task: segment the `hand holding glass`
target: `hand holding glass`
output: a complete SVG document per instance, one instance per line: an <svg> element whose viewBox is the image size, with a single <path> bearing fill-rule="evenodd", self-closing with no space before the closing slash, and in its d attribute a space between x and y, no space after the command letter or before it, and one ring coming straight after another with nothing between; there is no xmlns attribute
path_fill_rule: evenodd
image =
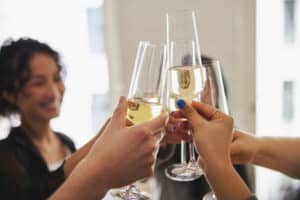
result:
<svg viewBox="0 0 300 200"><path fill-rule="evenodd" d="M165 46L157 46L147 41L141 41L139 44L137 53L133 72L129 91L128 96L128 105L127 118L134 124L138 124L146 121L156 117L161 114L162 110L161 98L163 79L163 69L165 65L165 60L166 50ZM124 200L149 200L151 195L145 192L141 192L134 184L126 187L111 195L119 197ZM163 134L163 130L157 130L154 134L162 138Z"/></svg>

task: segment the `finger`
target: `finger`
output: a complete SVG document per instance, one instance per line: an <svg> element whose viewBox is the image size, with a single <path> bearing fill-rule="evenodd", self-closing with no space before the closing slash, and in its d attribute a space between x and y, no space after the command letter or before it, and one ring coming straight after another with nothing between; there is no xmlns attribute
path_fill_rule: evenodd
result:
<svg viewBox="0 0 300 200"><path fill-rule="evenodd" d="M234 142L230 144L230 153L232 156L236 155L240 153L240 147L241 149L240 144L236 143L238 142Z"/></svg>
<svg viewBox="0 0 300 200"><path fill-rule="evenodd" d="M170 133L174 133L176 131L178 124L179 123L168 123L165 128L166 132Z"/></svg>
<svg viewBox="0 0 300 200"><path fill-rule="evenodd" d="M126 126L130 126L134 125L133 122L126 118Z"/></svg>
<svg viewBox="0 0 300 200"><path fill-rule="evenodd" d="M179 137L171 136L173 137L164 137L161 142L161 146L163 144L178 144L183 140Z"/></svg>
<svg viewBox="0 0 300 200"><path fill-rule="evenodd" d="M174 126L172 128L172 133L183 135L188 135L191 128L188 123L180 123L178 124L174 124Z"/></svg>
<svg viewBox="0 0 300 200"><path fill-rule="evenodd" d="M177 135L179 135L181 139L182 140L183 140L189 143L193 142L193 136L192 135L185 132L186 133L177 133Z"/></svg>
<svg viewBox="0 0 300 200"><path fill-rule="evenodd" d="M247 164L247 163L242 161L238 156L231 156L231 162L234 164Z"/></svg>
<svg viewBox="0 0 300 200"><path fill-rule="evenodd" d="M171 116L174 118L181 119L179 118L184 118L184 116L181 110L178 110L171 112L170 115Z"/></svg>
<svg viewBox="0 0 300 200"><path fill-rule="evenodd" d="M191 141L192 137L192 136L189 135L189 130L187 129L182 129L180 126L180 124L176 124L172 125L168 124L166 128L166 134L164 138L166 142L168 140L174 141L174 140L178 141L175 143L181 142L179 141L184 140L188 142Z"/></svg>
<svg viewBox="0 0 300 200"><path fill-rule="evenodd" d="M191 135L186 134L172 133L166 133L165 137L164 135L162 142L161 140L161 143L166 144L177 144L179 143L183 140L187 142L192 142L193 139Z"/></svg>
<svg viewBox="0 0 300 200"><path fill-rule="evenodd" d="M191 128L188 121L182 121L181 123L180 121L179 128L185 130L189 130Z"/></svg>
<svg viewBox="0 0 300 200"><path fill-rule="evenodd" d="M213 117L217 110L217 109L207 104L206 104L199 102L194 101L193 100L192 105L197 111L199 113L207 119L209 120Z"/></svg>
<svg viewBox="0 0 300 200"><path fill-rule="evenodd" d="M188 122L185 118L184 121L180 119L181 120L176 119L174 120L169 120L165 128L167 132L169 132L173 133L177 131L187 132L191 127L190 127Z"/></svg>
<svg viewBox="0 0 300 200"><path fill-rule="evenodd" d="M126 124L127 118L126 120L127 110L127 102L125 97L124 96L120 96L119 101L119 103L115 109L111 118L111 123L113 126L124 127Z"/></svg>
<svg viewBox="0 0 300 200"><path fill-rule="evenodd" d="M176 102L177 105L181 110L183 114L188 120L191 126L193 127L198 124L206 121L207 120L200 115L198 113L191 105L182 99L178 99Z"/></svg>
<svg viewBox="0 0 300 200"><path fill-rule="evenodd" d="M140 124L142 126L146 126L148 128L154 133L160 129L163 129L166 125L168 121L168 113L166 112L164 112L157 117L151 120Z"/></svg>
<svg viewBox="0 0 300 200"><path fill-rule="evenodd" d="M187 121L186 120L183 115L184 114L180 114L181 116L182 117L177 117L178 115L177 113L176 116L172 116L175 114L171 114L169 115L169 119L168 123L174 124L175 123L179 123L183 121Z"/></svg>
<svg viewBox="0 0 300 200"><path fill-rule="evenodd" d="M157 146L159 146L160 142L161 142L165 135L165 130L161 129L159 129L159 130L153 133L152 136L155 138L157 142Z"/></svg>
<svg viewBox="0 0 300 200"><path fill-rule="evenodd" d="M238 132L235 130L233 132L232 138L232 142L233 142L240 136Z"/></svg>
<svg viewBox="0 0 300 200"><path fill-rule="evenodd" d="M180 123L179 124L175 131L175 134L179 135L182 139L183 140L185 140L187 142L192 142L193 138L191 134L188 132L190 131L192 127L190 126L188 121L184 121Z"/></svg>

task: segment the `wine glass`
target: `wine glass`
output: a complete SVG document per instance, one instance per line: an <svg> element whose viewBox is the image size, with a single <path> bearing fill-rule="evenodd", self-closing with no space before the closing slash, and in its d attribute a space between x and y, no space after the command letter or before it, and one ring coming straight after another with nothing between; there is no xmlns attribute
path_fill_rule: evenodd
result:
<svg viewBox="0 0 300 200"><path fill-rule="evenodd" d="M181 98L189 101L196 100L200 100L200 93L203 88L204 80L204 73L202 72L200 48L199 43L197 23L196 19L195 12L190 10L181 10L174 13L169 13L166 15L167 23L167 52L168 56L167 63L168 68L167 77L167 95L169 112L176 110L176 100ZM181 144L181 163L177 163L167 167L165 171L166 176L171 179L177 181L192 181L199 178L203 173L202 169L198 165L193 142L188 144L189 154L189 160L187 163L186 146L186 142L182 141Z"/></svg>
<svg viewBox="0 0 300 200"><path fill-rule="evenodd" d="M163 71L166 61L166 46L161 46L152 44L148 41L140 41L137 52L135 63L128 95L128 103L127 118L134 124L138 124L146 121L156 117L161 114L162 108L161 98L163 85L164 75ZM145 192L140 191L138 187L133 184L127 186L120 190L112 192L112 196L118 197L124 200L147 200L151 199L151 195ZM153 134L156 134L162 139L163 134L163 130L158 130Z"/></svg>
<svg viewBox="0 0 300 200"><path fill-rule="evenodd" d="M205 103L213 106L219 110L229 115L227 100L224 88L220 65L218 60L208 60L202 62L203 67L205 71L206 78L204 86L204 88L201 93L200 97L201 101ZM212 191L208 193L203 197L203 200L218 200Z"/></svg>

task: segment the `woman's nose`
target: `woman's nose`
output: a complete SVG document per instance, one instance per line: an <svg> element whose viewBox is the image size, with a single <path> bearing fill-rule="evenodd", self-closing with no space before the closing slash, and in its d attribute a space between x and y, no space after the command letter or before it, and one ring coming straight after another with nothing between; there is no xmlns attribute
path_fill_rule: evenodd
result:
<svg viewBox="0 0 300 200"><path fill-rule="evenodd" d="M57 97L61 96L61 94L59 86L55 83L49 83L47 89L47 93L49 97Z"/></svg>

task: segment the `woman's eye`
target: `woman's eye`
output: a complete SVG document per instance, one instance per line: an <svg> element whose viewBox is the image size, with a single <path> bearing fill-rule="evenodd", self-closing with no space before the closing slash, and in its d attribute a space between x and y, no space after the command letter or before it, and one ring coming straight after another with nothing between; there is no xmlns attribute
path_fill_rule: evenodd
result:
<svg viewBox="0 0 300 200"><path fill-rule="evenodd" d="M37 82L32 82L32 85L37 86L41 86L45 83L42 81L35 81Z"/></svg>
<svg viewBox="0 0 300 200"><path fill-rule="evenodd" d="M62 77L60 76L56 76L54 79L55 82L58 82L62 81Z"/></svg>

